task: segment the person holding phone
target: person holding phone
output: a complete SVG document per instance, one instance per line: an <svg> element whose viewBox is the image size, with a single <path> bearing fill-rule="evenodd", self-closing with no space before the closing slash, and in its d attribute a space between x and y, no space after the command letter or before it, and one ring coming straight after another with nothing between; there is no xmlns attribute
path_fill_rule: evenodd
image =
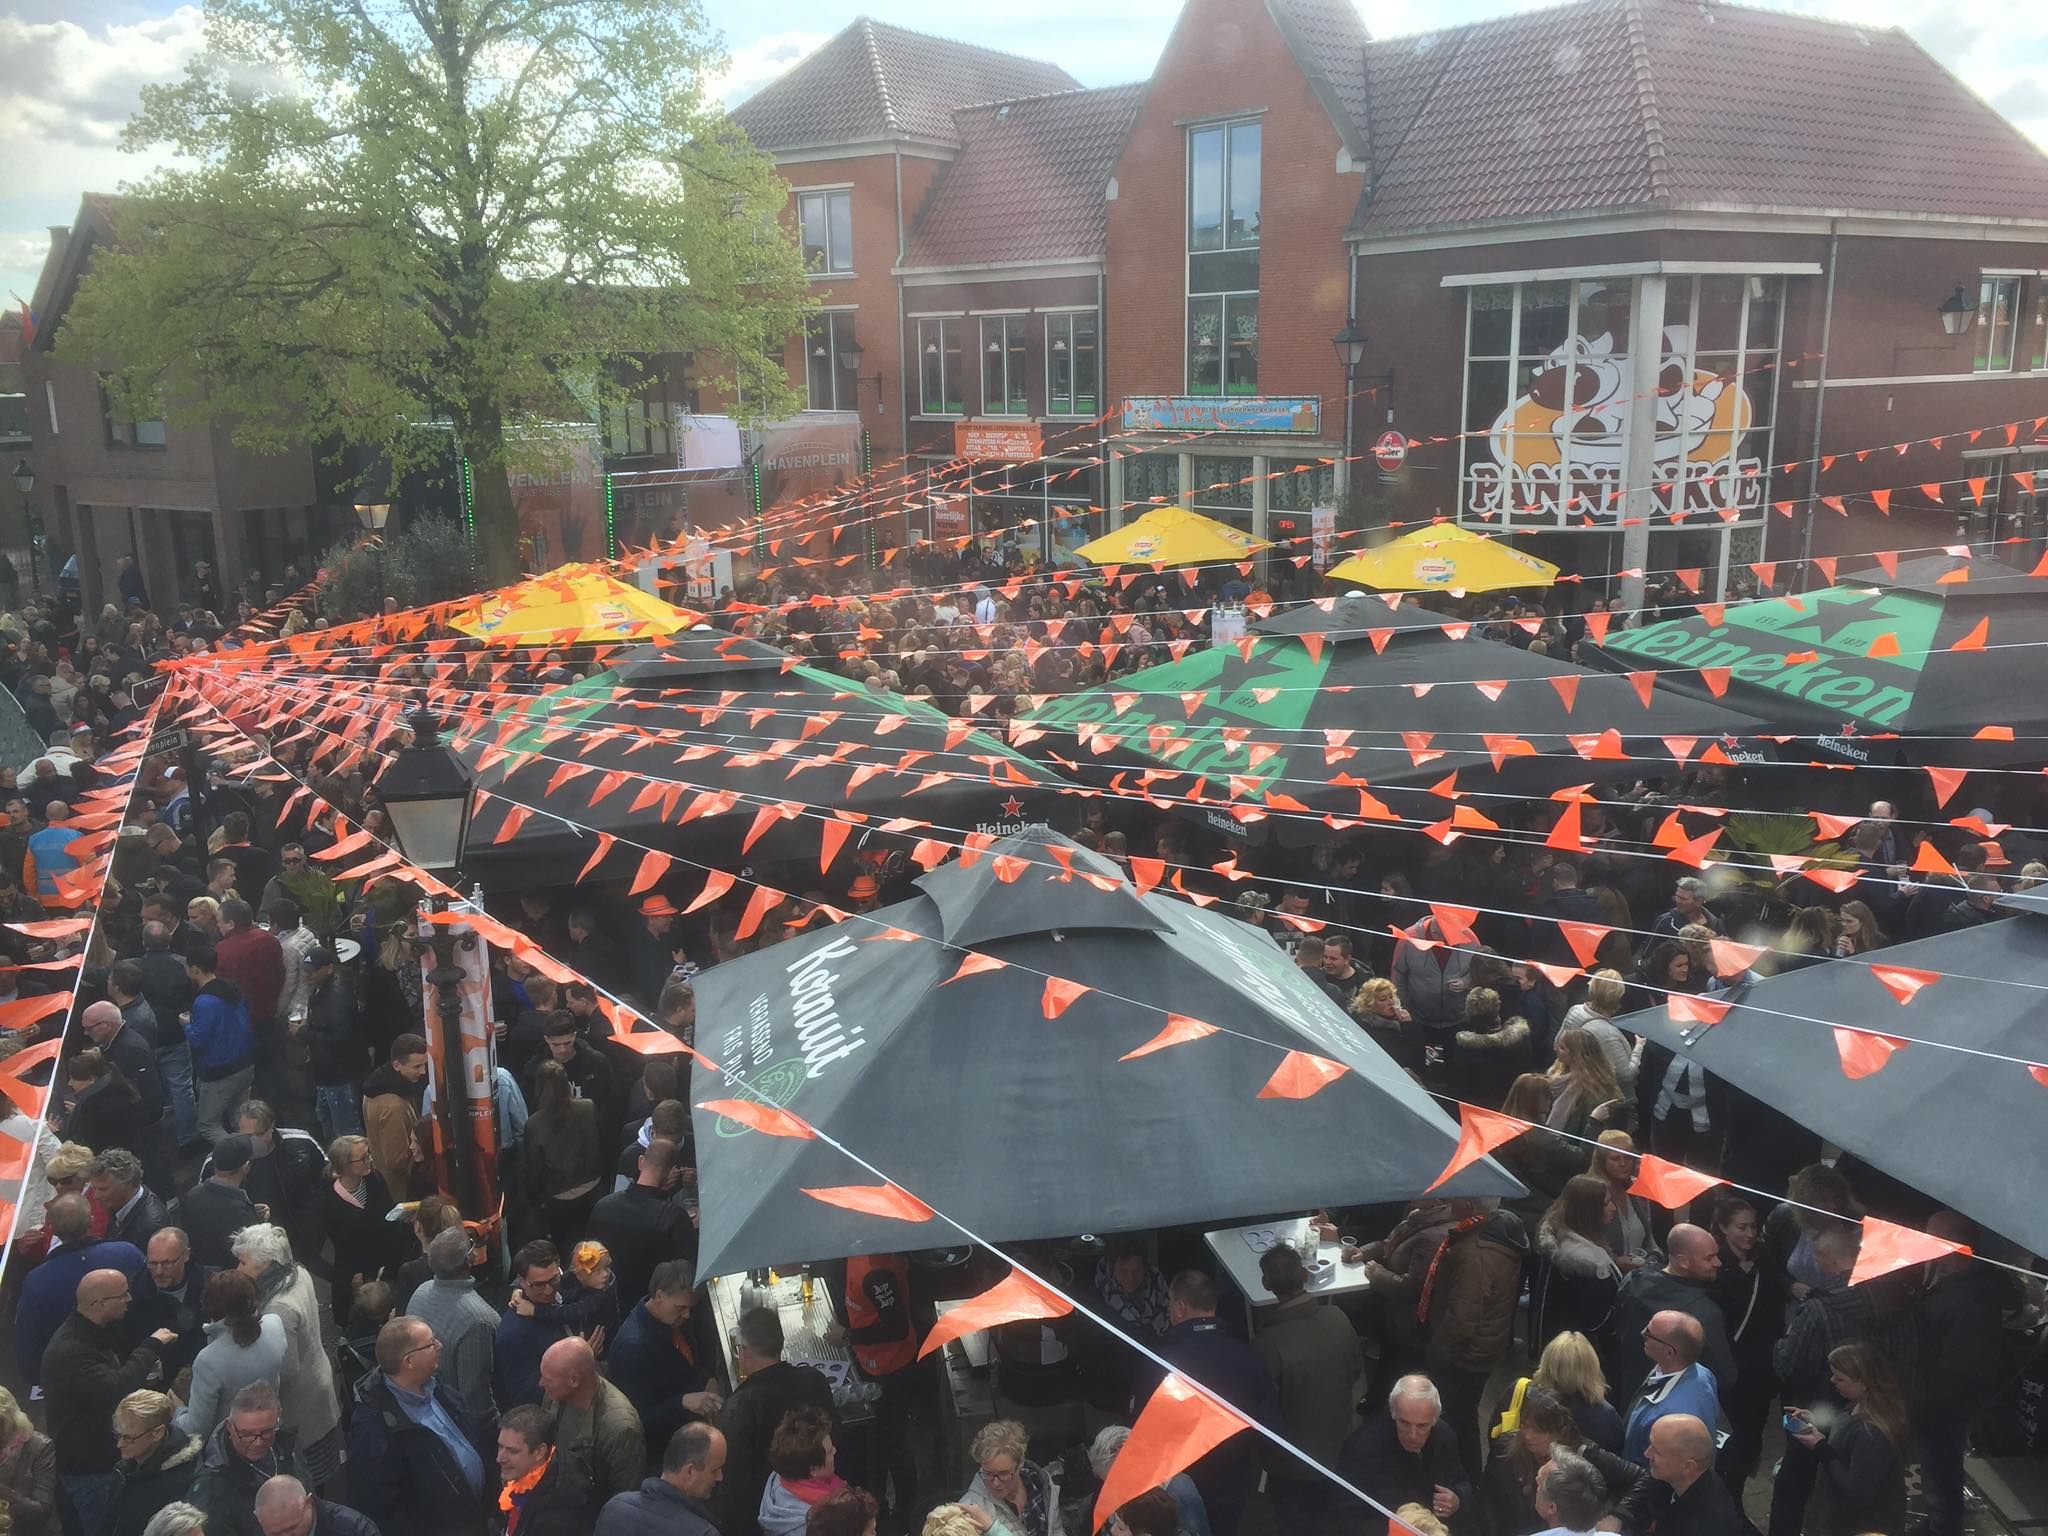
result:
<svg viewBox="0 0 2048 1536"><path fill-rule="evenodd" d="M1848 1407L1825 1432L1799 1409L1785 1414L1785 1432L1817 1457L1819 1465L1805 1530L1816 1536L1855 1536L1858 1532L1903 1530L1906 1516L1905 1465L1909 1455L1908 1418L1902 1390L1890 1363L1878 1349L1868 1343L1852 1343L1833 1348L1828 1357L1830 1385Z"/></svg>

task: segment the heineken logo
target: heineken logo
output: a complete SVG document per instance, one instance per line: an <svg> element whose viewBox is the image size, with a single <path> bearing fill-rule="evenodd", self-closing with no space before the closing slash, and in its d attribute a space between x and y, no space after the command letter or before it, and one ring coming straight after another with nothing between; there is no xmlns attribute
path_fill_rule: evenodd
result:
<svg viewBox="0 0 2048 1536"><path fill-rule="evenodd" d="M1213 648L1086 692L1052 698L1028 717L1031 726L1077 731L1094 726L1093 741L1111 742L1173 770L1198 774L1217 782L1234 777L1256 797L1288 776L1289 754L1285 747L1253 764L1249 748L1253 741L1233 742L1223 736L1225 728L1243 720L1270 731L1291 732L1302 728L1328 668L1331 647L1314 657L1295 639L1259 638L1248 661L1233 647ZM1119 714L1115 697L1136 693L1137 701ZM1191 715L1183 695L1202 695Z"/></svg>
<svg viewBox="0 0 2048 1536"><path fill-rule="evenodd" d="M1610 634L1605 644L1609 652L1656 661L1664 668L1726 668L1732 678L1880 728L1892 728L1911 705L1943 611L1940 600L1911 592L1828 588L1793 599L1772 599L1727 607L1721 624L1708 626L1698 619L1671 620ZM1867 653L1882 634L1895 637L1898 654L1874 657Z"/></svg>

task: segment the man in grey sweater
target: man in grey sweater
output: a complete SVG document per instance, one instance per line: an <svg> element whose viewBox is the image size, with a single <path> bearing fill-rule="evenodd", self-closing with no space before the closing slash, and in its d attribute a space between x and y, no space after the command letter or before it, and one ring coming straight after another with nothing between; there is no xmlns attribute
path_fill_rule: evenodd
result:
<svg viewBox="0 0 2048 1536"><path fill-rule="evenodd" d="M443 1348L440 1370L445 1381L456 1389L476 1423L488 1426L498 1418L492 1395L495 1335L499 1314L478 1295L471 1270L472 1242L466 1230L459 1226L440 1232L427 1246L426 1255L432 1278L416 1288L404 1311L428 1323Z"/></svg>

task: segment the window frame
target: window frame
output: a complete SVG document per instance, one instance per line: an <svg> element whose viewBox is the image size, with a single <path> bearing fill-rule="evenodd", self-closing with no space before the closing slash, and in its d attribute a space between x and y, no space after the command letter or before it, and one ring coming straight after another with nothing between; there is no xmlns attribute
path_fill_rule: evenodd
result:
<svg viewBox="0 0 2048 1536"><path fill-rule="evenodd" d="M1046 311L1044 317L1045 416L1092 420L1101 413L1101 364L1099 311L1089 306L1075 309ZM1076 363L1081 355L1081 346L1076 334L1076 327L1084 321L1088 324L1092 377L1089 391L1085 397L1078 392ZM1069 386L1063 395L1054 388L1055 339L1064 340Z"/></svg>
<svg viewBox="0 0 2048 1536"><path fill-rule="evenodd" d="M806 320L803 336L806 411L850 412L857 410L858 380L839 364L839 348L843 341L857 341L857 310L850 308L820 310ZM831 403L820 405L813 398L811 368L815 336L812 329L814 325L821 326L826 345L825 362L831 378ZM854 403L840 403L840 388L847 388L854 396ZM839 333L843 321L850 333L842 338Z"/></svg>
<svg viewBox="0 0 2048 1536"><path fill-rule="evenodd" d="M167 447L167 435L163 418L134 418L121 415L115 402L107 387L105 375L96 380L105 445L111 448L162 451ZM153 435L145 438L143 433L153 428Z"/></svg>
<svg viewBox="0 0 2048 1536"><path fill-rule="evenodd" d="M980 415L1030 419L1032 414L1029 397L1029 315L1026 311L979 315L977 359L981 388ZM992 324L996 327L1002 361L1003 396L1000 402L991 403L988 390L988 355ZM1012 354L1022 354L1016 377L1012 377ZM1020 402L1014 409L1009 402L1014 396Z"/></svg>
<svg viewBox="0 0 2048 1536"><path fill-rule="evenodd" d="M814 279L830 279L855 275L850 185L794 189L800 254L805 246L806 205L815 202L823 204L824 264L813 269L806 256L804 263L807 277ZM844 199L846 247L843 266L835 266L833 207L833 199Z"/></svg>
<svg viewBox="0 0 2048 1536"><path fill-rule="evenodd" d="M1978 306L1973 327L1972 373L1977 374L2004 374L2020 371L2021 352L2020 334L2025 294L2025 279L2017 273L1980 273ZM1998 363L1996 350L2000 326L1996 316L1997 295L2003 290L2011 293L2005 328L2007 352L2004 365ZM1980 332L1985 336L1982 353L1974 347L1975 338Z"/></svg>
<svg viewBox="0 0 2048 1536"><path fill-rule="evenodd" d="M948 357L953 358L958 369L964 374L964 315L918 316L916 324L920 416L936 419L963 419L966 414L965 379L951 377L947 365ZM935 343L939 369L939 400L937 409L925 393L926 378L924 364L928 344ZM949 349L947 339L949 331L960 345Z"/></svg>
<svg viewBox="0 0 2048 1536"><path fill-rule="evenodd" d="M1258 364L1260 273L1258 258L1263 236L1263 116L1224 117L1187 126L1184 144L1184 267L1183 380L1188 395L1222 399L1256 397L1259 393ZM1219 244L1197 248L1195 225L1197 141L1207 135L1218 136L1217 203ZM1237 134L1249 131L1259 135L1256 165L1260 188L1248 233L1233 229L1233 169ZM1196 335L1196 310L1214 304L1214 388L1196 378L1197 357L1203 352ZM1227 261L1233 255L1249 258L1250 287L1198 287L1198 264L1221 268L1244 265ZM1248 347L1240 360L1248 361L1250 377L1243 387L1233 388L1233 337L1246 307L1250 310L1252 327Z"/></svg>

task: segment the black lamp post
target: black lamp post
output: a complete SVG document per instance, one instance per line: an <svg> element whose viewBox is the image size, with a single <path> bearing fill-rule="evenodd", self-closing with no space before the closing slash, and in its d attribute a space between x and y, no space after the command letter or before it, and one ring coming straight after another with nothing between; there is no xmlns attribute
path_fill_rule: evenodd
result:
<svg viewBox="0 0 2048 1536"><path fill-rule="evenodd" d="M858 371L865 351L857 340L849 338L835 347L838 367L852 376L855 388L854 408L858 410L858 395L860 383L872 382L876 390L878 414L886 414L886 402L883 396L883 376L879 370L873 376L864 376Z"/></svg>
<svg viewBox="0 0 2048 1536"><path fill-rule="evenodd" d="M25 532L29 539L30 592L40 593L38 520L30 498L37 480L33 468L25 458L19 459L12 473L12 479L21 498Z"/></svg>
<svg viewBox="0 0 2048 1536"><path fill-rule="evenodd" d="M458 755L438 737L439 726L422 693L407 721L414 738L385 769L373 785L402 851L410 862L450 884L458 883L475 793L474 779ZM485 1215L470 1136L460 1003L465 974L458 960L459 948L474 948L475 938L436 924L428 928L426 940L436 961L426 976L441 1027L440 1082L435 1104L451 1189L462 1209L473 1216Z"/></svg>
<svg viewBox="0 0 2048 1536"><path fill-rule="evenodd" d="M370 537L377 581L378 613L382 614L386 599L383 553L383 536L391 509L391 503L356 503L353 508L362 528Z"/></svg>
<svg viewBox="0 0 2048 1536"><path fill-rule="evenodd" d="M1348 488L1352 471L1355 396L1358 372L1369 339L1357 326L1354 318L1347 317L1346 325L1330 339L1338 359L1345 371L1345 419L1343 448L1345 465L1345 481Z"/></svg>
<svg viewBox="0 0 2048 1536"><path fill-rule="evenodd" d="M1953 337L1963 334L1968 328L1977 311L1978 306L1976 298L1968 293L1963 284L1958 284L1950 296L1940 304L1938 311L1945 334Z"/></svg>

